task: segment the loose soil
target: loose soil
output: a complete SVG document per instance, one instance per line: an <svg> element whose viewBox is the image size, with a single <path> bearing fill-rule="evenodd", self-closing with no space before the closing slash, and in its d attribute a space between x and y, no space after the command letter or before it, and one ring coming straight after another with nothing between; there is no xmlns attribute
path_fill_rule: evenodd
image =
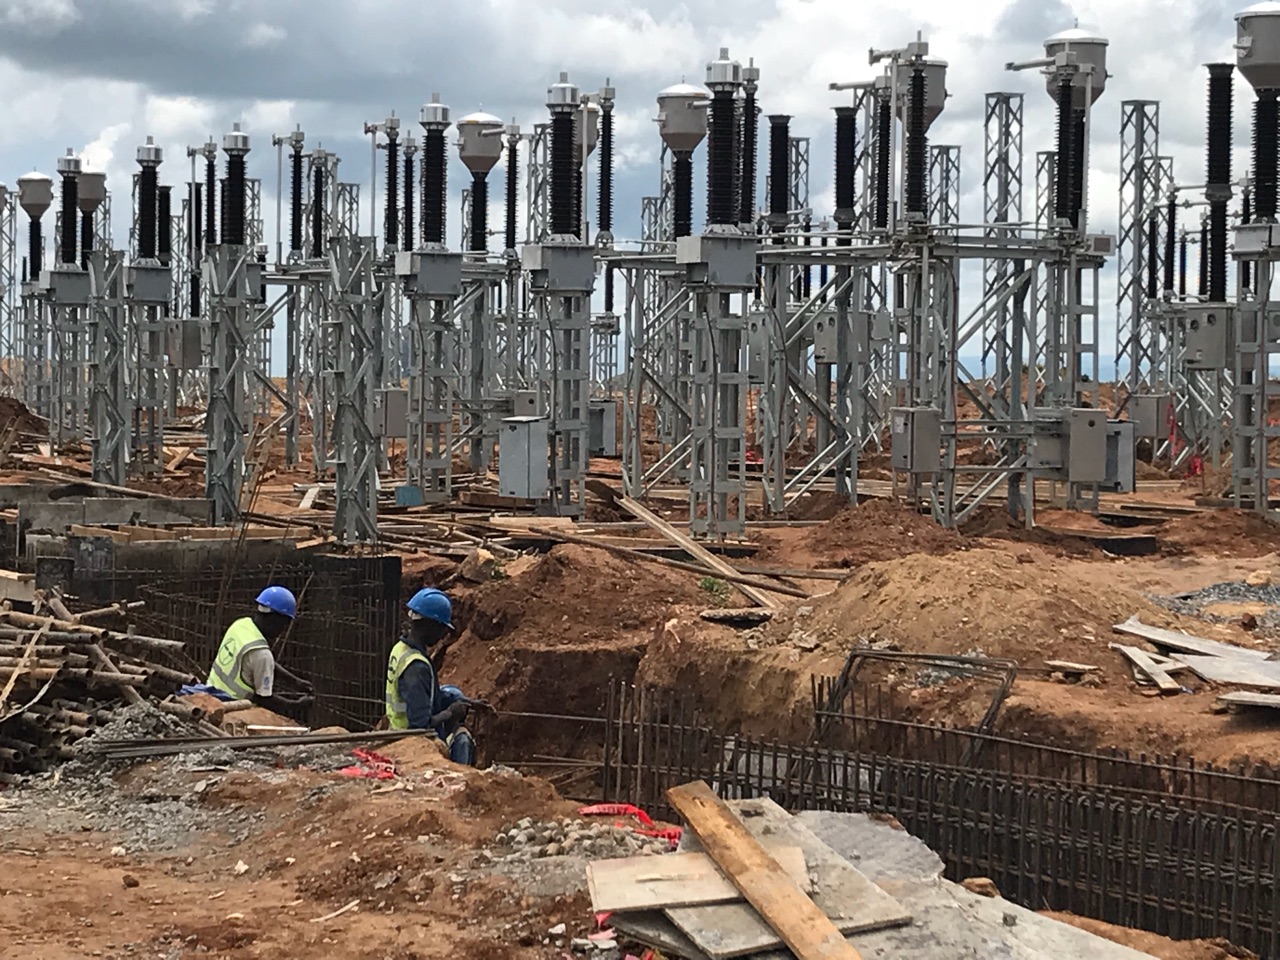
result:
<svg viewBox="0 0 1280 960"><path fill-rule="evenodd" d="M1152 933L1120 927L1067 913L1045 911L1044 915L1076 927L1092 934L1152 956L1161 960L1257 960L1256 954L1222 940L1206 940L1176 941Z"/></svg>

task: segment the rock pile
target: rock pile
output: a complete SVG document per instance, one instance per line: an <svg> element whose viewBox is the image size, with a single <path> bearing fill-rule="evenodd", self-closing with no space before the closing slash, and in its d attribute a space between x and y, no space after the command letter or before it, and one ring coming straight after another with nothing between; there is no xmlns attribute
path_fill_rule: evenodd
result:
<svg viewBox="0 0 1280 960"><path fill-rule="evenodd" d="M569 820L538 822L526 818L496 835L494 846L505 853L495 859L524 861L548 857L570 856L593 860L664 854L671 851L667 840L644 836L624 827L588 823L582 820Z"/></svg>

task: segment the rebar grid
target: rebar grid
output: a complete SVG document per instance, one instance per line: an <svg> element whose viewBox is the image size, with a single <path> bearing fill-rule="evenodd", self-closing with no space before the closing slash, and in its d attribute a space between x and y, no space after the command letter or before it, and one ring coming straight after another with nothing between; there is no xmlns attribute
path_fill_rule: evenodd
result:
<svg viewBox="0 0 1280 960"><path fill-rule="evenodd" d="M256 595L269 583L289 587L298 599L298 615L288 633L271 645L278 661L289 670L315 685L315 704L307 717L296 717L316 727L338 724L356 729L371 727L383 715L386 662L399 626L399 563L397 558L316 558L310 564L291 568L245 569L227 578L221 570L210 570L207 575L160 581L143 587L139 595L147 604L135 617L141 629L185 642L184 665L204 677L229 623L254 611Z"/></svg>

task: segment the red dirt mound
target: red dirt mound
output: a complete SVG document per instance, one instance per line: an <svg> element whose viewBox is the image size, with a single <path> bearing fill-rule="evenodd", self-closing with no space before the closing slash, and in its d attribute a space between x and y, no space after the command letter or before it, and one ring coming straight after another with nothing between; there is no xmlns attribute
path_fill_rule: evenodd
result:
<svg viewBox="0 0 1280 960"><path fill-rule="evenodd" d="M958 532L941 527L929 517L920 514L908 507L888 501L872 500L855 507L846 507L821 526L813 529L811 541L813 550L828 563L838 566L851 567L916 553L942 555L966 549L965 540Z"/></svg>

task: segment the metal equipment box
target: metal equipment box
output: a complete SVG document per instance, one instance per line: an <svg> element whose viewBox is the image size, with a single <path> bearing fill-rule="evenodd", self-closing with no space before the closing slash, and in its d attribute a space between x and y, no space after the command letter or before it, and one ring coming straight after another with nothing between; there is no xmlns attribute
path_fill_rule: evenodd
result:
<svg viewBox="0 0 1280 960"><path fill-rule="evenodd" d="M530 417L539 415L539 395L537 390L518 390L513 393L512 415L516 417Z"/></svg>
<svg viewBox="0 0 1280 960"><path fill-rule="evenodd" d="M617 401L606 399L589 400L588 448L590 457L616 458L618 454L617 427Z"/></svg>
<svg viewBox="0 0 1280 960"><path fill-rule="evenodd" d="M530 275L531 286L541 292L555 294L586 294L591 292L595 285L595 263L593 246L575 243L561 244L550 242L542 244L527 244L522 249L522 266Z"/></svg>
<svg viewBox="0 0 1280 960"><path fill-rule="evenodd" d="M463 255L445 250L400 251L396 255L396 274L403 280L408 294L422 298L445 299L461 296L462 288Z"/></svg>
<svg viewBox="0 0 1280 960"><path fill-rule="evenodd" d="M1186 365L1191 369L1206 370L1223 370L1233 367L1234 348L1234 318L1231 305L1220 304L1199 304L1186 307L1183 323Z"/></svg>
<svg viewBox="0 0 1280 960"><path fill-rule="evenodd" d="M406 439L408 434L408 390L404 388L387 388L380 391L380 402L378 420L380 436L384 439Z"/></svg>
<svg viewBox="0 0 1280 960"><path fill-rule="evenodd" d="M838 319L834 310L824 310L814 317L811 324L811 331L814 349L814 354L813 358L815 363L836 363L838 359Z"/></svg>
<svg viewBox="0 0 1280 960"><path fill-rule="evenodd" d="M728 233L681 237L676 240L676 263L685 267L687 282L725 289L753 289L756 285L756 264L757 236L736 233Z"/></svg>
<svg viewBox="0 0 1280 960"><path fill-rule="evenodd" d="M499 492L503 496L532 500L546 500L549 495L549 467L550 463L549 422L546 417L518 416L503 419L499 444Z"/></svg>
<svg viewBox="0 0 1280 960"><path fill-rule="evenodd" d="M895 408L890 411L892 440L891 445L891 462L893 470L917 474L931 474L941 471L941 412L933 407L915 407L911 408Z"/></svg>
<svg viewBox="0 0 1280 960"><path fill-rule="evenodd" d="M762 384L767 381L769 374L769 339L767 314L756 311L749 311L746 316L747 335L746 340L748 381L753 384Z"/></svg>
<svg viewBox="0 0 1280 960"><path fill-rule="evenodd" d="M136 302L154 304L168 303L172 297L172 274L170 268L162 266L157 262L137 262L126 268L126 284L130 298Z"/></svg>
<svg viewBox="0 0 1280 960"><path fill-rule="evenodd" d="M1102 486L1104 490L1117 493L1132 493L1136 488L1136 458L1135 454L1136 434L1136 424L1132 421L1110 421L1107 428L1106 478Z"/></svg>
<svg viewBox="0 0 1280 960"><path fill-rule="evenodd" d="M88 273L75 266L60 265L54 268L41 273L39 286L51 303L69 306L83 306L89 303L91 295L91 280Z"/></svg>
<svg viewBox="0 0 1280 960"><path fill-rule="evenodd" d="M1172 400L1169 394L1135 394L1130 396L1127 402L1129 421L1134 425L1134 438L1149 439L1167 437L1169 433L1169 418Z"/></svg>
<svg viewBox="0 0 1280 960"><path fill-rule="evenodd" d="M1234 231L1233 256L1236 260L1249 259L1273 259L1280 255L1280 225L1265 223L1254 223L1235 226Z"/></svg>
<svg viewBox="0 0 1280 960"><path fill-rule="evenodd" d="M1107 434L1109 421L1103 411L1091 408L1037 411L1039 415L1035 433L1030 448L1030 464L1032 468L1046 473L1058 479L1076 483L1104 483L1107 478Z"/></svg>
<svg viewBox="0 0 1280 960"><path fill-rule="evenodd" d="M180 370L199 370L203 365L201 323L199 319L184 319L171 322L168 327L168 337L167 352L170 364Z"/></svg>

